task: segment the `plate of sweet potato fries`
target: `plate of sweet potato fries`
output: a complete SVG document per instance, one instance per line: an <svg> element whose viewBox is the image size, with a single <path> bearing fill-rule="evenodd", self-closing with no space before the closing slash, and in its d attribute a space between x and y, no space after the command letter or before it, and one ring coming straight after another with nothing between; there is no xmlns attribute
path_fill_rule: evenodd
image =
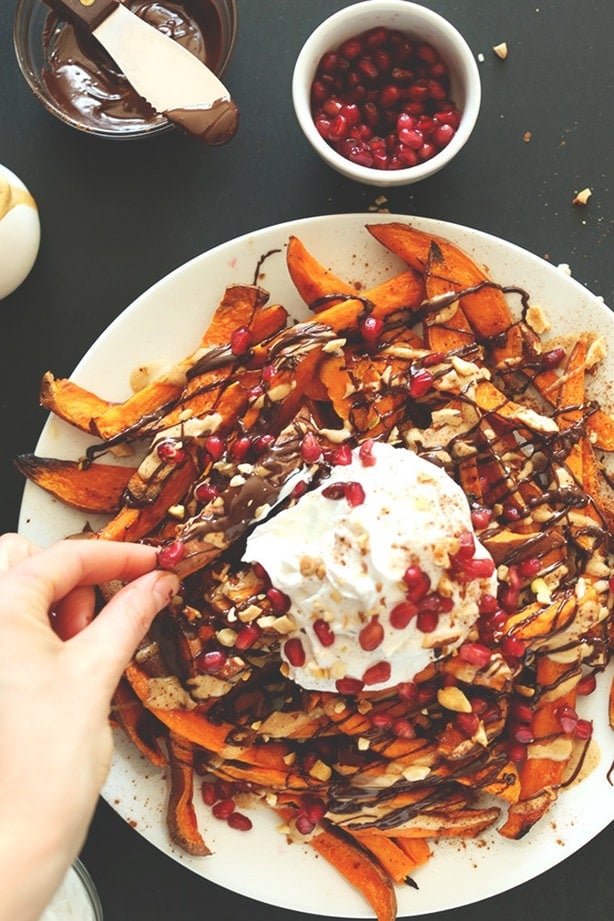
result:
<svg viewBox="0 0 614 921"><path fill-rule="evenodd" d="M179 268L140 297L97 340L69 379L44 374L40 403L50 414L34 453L15 459L27 481L19 528L41 544L72 534L88 539L141 540L159 546L160 564L178 571L181 591L155 623L124 675L113 702L117 754L103 796L153 845L210 881L272 905L328 916L394 918L450 909L505 891L554 866L598 834L614 817L614 704L610 690L614 621L612 453L614 433L610 388L614 367L606 342L614 326L607 306L546 261L481 232L432 220L371 213L310 218L267 228L224 244ZM279 654L292 619L259 567L242 561L245 539L263 514L252 497L266 495L269 515L309 490L316 441L320 476L344 458L347 448L381 440L443 466L468 496L474 530L496 563L498 594L483 595L471 639L395 688L341 694L304 690L286 677Z"/></svg>

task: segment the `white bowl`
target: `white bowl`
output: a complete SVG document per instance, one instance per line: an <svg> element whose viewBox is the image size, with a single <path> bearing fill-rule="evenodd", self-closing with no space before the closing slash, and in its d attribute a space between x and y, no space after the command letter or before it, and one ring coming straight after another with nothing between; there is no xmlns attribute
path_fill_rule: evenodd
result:
<svg viewBox="0 0 614 921"><path fill-rule="evenodd" d="M410 184L427 178L440 170L455 157L470 137L478 115L481 97L480 78L475 58L465 39L452 24L435 12L409 0L363 0L335 13L318 26L306 41L299 54L294 69L292 84L293 103L298 121L308 141L325 162L346 177L365 184L388 187ZM404 33L411 39L423 41L433 46L448 66L451 86L451 97L461 114L460 124L452 140L433 157L408 168L383 170L354 163L337 152L321 135L315 125L311 107L311 88L319 62L326 52L336 50L344 41L380 25Z"/></svg>

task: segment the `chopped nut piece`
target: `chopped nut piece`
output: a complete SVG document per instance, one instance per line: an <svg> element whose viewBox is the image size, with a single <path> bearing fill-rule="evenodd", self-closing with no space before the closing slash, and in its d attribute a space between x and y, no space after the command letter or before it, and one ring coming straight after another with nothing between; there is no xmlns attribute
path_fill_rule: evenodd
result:
<svg viewBox="0 0 614 921"><path fill-rule="evenodd" d="M446 709L456 712L468 713L472 712L471 703L461 689L454 686L440 688L437 693L437 698L440 705Z"/></svg>
<svg viewBox="0 0 614 921"><path fill-rule="evenodd" d="M572 201L572 205L578 205L583 206L587 204L590 197L591 197L592 193L591 189L587 187L582 190L576 194Z"/></svg>
<svg viewBox="0 0 614 921"><path fill-rule="evenodd" d="M502 42L495 46L493 46L493 50L496 56L503 60L507 58L508 54L508 48L506 43Z"/></svg>
<svg viewBox="0 0 614 921"><path fill-rule="evenodd" d="M330 779L332 775L331 767L319 759L318 759L311 768L308 774L315 779L320 780L324 782Z"/></svg>
<svg viewBox="0 0 614 921"><path fill-rule="evenodd" d="M587 370L591 370L598 364L605 359L607 352L607 347L605 338L602 336L598 336L590 345L587 353L586 362L586 366Z"/></svg>
<svg viewBox="0 0 614 921"><path fill-rule="evenodd" d="M526 324L537 334L541 334L550 329L550 325L546 315L540 305L532 305L527 309L525 316Z"/></svg>
<svg viewBox="0 0 614 921"><path fill-rule="evenodd" d="M523 142L528 143L531 141L532 137L532 132L528 130L524 132L523 137Z"/></svg>

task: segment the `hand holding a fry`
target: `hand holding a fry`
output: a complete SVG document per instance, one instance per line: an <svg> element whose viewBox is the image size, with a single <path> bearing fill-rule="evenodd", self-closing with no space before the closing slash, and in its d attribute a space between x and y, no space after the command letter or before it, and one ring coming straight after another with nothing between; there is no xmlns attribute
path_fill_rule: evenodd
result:
<svg viewBox="0 0 614 921"><path fill-rule="evenodd" d="M91 540L62 541L43 551L19 535L0 536L0 735L3 744L0 762L0 919L37 919L83 843L111 759L112 741L108 720L110 700L122 672L155 615L178 587L176 576L154 570L156 556L153 548ZM94 584L113 579L126 583L94 620Z"/></svg>

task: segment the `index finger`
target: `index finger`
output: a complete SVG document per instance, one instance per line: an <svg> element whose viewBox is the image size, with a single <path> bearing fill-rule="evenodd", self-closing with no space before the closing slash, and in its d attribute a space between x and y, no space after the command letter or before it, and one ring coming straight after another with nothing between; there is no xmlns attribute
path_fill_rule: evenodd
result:
<svg viewBox="0 0 614 921"><path fill-rule="evenodd" d="M12 584L13 594L18 593L25 602L29 602L35 613L46 615L50 608L76 586L93 585L111 580L130 581L154 569L157 557L155 548L145 545L89 539L60 541L16 564L5 575L8 585Z"/></svg>

